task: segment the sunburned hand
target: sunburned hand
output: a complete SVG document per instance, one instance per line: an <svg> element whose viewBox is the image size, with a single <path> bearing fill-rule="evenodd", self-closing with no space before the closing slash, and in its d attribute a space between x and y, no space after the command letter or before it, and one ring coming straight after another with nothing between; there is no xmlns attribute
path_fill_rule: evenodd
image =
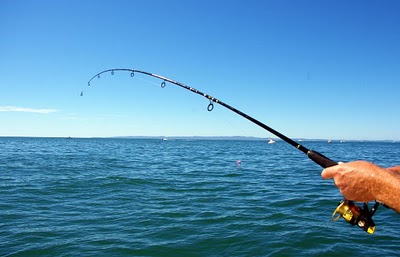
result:
<svg viewBox="0 0 400 257"><path fill-rule="evenodd" d="M399 166L386 169L365 161L355 161L352 162L340 164L323 170L321 176L325 179L333 179L335 184L346 199L361 202L367 202L375 200L386 204L390 207L400 213L400 168Z"/></svg>
<svg viewBox="0 0 400 257"><path fill-rule="evenodd" d="M371 163L363 161L354 161L356 162L344 163L325 169L321 175L324 179L329 179L333 178L335 184L346 199L355 201L364 202L368 202L376 199L379 192L377 181L377 177L383 172L385 172L384 169L377 166Z"/></svg>

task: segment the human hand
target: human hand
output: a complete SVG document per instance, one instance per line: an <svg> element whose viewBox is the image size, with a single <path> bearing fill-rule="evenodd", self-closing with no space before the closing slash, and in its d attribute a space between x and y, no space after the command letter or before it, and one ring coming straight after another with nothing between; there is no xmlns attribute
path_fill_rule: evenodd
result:
<svg viewBox="0 0 400 257"><path fill-rule="evenodd" d="M335 184L346 199L361 202L367 202L375 200L378 198L379 190L379 183L377 183L382 172L386 171L382 168L369 162L363 161L353 161L355 162L343 163L324 169L321 174L322 178L327 179L333 179Z"/></svg>

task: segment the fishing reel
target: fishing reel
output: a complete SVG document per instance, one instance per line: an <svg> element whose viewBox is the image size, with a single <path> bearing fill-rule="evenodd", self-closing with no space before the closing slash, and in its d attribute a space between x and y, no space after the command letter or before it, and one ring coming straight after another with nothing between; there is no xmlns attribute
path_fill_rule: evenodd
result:
<svg viewBox="0 0 400 257"><path fill-rule="evenodd" d="M368 233L373 234L375 230L375 224L372 218L379 204L378 202L375 202L374 206L369 210L367 203L363 203L363 209L356 205L351 201L345 199L340 202L338 206L332 215L332 221L336 221L341 217L345 220L352 225L358 225L362 229Z"/></svg>

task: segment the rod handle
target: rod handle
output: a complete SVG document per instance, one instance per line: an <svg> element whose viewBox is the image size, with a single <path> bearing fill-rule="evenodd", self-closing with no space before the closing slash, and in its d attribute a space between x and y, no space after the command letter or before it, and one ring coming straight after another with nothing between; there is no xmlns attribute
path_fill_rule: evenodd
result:
<svg viewBox="0 0 400 257"><path fill-rule="evenodd" d="M312 160L323 168L327 168L333 166L338 165L338 163L330 159L317 151L310 150L307 152L307 156Z"/></svg>

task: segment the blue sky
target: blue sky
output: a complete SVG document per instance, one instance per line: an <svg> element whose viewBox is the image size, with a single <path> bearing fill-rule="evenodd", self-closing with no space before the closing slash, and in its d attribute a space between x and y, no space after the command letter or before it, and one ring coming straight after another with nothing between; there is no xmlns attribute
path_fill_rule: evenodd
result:
<svg viewBox="0 0 400 257"><path fill-rule="evenodd" d="M0 136L52 136L67 137L128 136L146 135L153 136L246 136L271 137L270 133L216 104L212 112L207 111L208 100L172 85L160 89L159 81L141 76L131 78L129 73L108 74L94 80L90 88L86 84L92 76L103 70L113 68L131 68L159 74L198 89L231 105L290 137L342 139L383 139L400 140L400 1L319 1L315 0L295 1L234 1L195 0L179 1L42 1L0 0L0 90ZM78 96L84 89L84 97Z"/></svg>

